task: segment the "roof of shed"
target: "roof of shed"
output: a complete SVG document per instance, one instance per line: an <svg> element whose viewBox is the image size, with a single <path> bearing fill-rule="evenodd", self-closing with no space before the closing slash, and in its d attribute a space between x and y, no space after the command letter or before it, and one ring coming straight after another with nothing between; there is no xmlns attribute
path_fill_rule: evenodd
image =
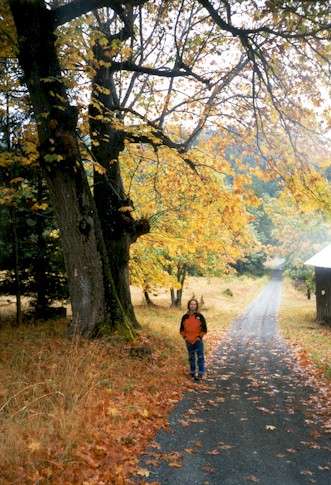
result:
<svg viewBox="0 0 331 485"><path fill-rule="evenodd" d="M329 268L331 268L331 244L330 244L309 259L303 264L307 265L312 265L316 267Z"/></svg>

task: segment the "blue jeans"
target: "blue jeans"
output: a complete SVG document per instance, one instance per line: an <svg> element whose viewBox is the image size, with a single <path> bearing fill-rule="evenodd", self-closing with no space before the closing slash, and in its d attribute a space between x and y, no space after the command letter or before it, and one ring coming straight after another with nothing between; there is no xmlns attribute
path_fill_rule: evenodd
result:
<svg viewBox="0 0 331 485"><path fill-rule="evenodd" d="M186 342L189 358L190 367L190 371L192 375L195 375L196 371L196 361L198 365L198 373L203 375L205 371L204 364L204 345L202 339L198 339L196 343L192 344L187 341Z"/></svg>

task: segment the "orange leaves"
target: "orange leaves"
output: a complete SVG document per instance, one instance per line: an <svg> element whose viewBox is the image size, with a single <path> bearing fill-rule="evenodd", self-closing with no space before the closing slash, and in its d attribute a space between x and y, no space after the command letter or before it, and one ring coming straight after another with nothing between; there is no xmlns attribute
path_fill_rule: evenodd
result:
<svg viewBox="0 0 331 485"><path fill-rule="evenodd" d="M215 473L217 470L217 468L209 466L205 466L201 467L202 470L209 473Z"/></svg>
<svg viewBox="0 0 331 485"><path fill-rule="evenodd" d="M214 449L216 450L213 450L209 452L207 453L211 455L216 455L220 454L220 451L218 449Z"/></svg>
<svg viewBox="0 0 331 485"><path fill-rule="evenodd" d="M16 355L7 341L6 351L1 354L5 365L8 359L9 370L8 376L1 375L4 388L10 387L10 393L1 392L8 403L6 409L9 415L15 415L7 424L3 423L7 443L6 474L10 481L26 482L32 460L33 476L38 476L38 481L52 478L53 483L102 483L126 484L129 473L135 474L139 455L156 430L166 426L167 415L186 389L186 379L180 375L185 372L178 364L182 349L173 348L170 354L166 340L145 333L144 338L153 348L153 362L129 359L129 349L124 341L114 336L110 342L79 340L73 343L64 338L54 338L54 332L48 337L45 331L41 337L40 328L31 339L24 339L24 348L15 348ZM17 389L17 398L13 391L19 383L20 369L24 368L24 381L28 384ZM179 455L171 455L168 463L180 464ZM33 357L38 363L38 367L28 365L27 356ZM12 446L10 439L15 440L15 459L11 452ZM23 437L20 431L22 422L26 431ZM24 403L28 404L23 412L18 413ZM18 367L13 361L13 354L18 358ZM159 450L159 444L153 443L154 450ZM176 369L176 373L168 373L171 368ZM158 461L153 456L155 467Z"/></svg>
<svg viewBox="0 0 331 485"><path fill-rule="evenodd" d="M200 451L196 449L186 449L185 447L184 451L189 454L199 453L198 452Z"/></svg>
<svg viewBox="0 0 331 485"><path fill-rule="evenodd" d="M92 458L89 451L85 451L83 447L82 449L78 449L75 454L76 458L76 459L81 460L89 466L90 468L95 469L99 467L100 465L100 461L96 461L96 460Z"/></svg>
<svg viewBox="0 0 331 485"><path fill-rule="evenodd" d="M163 454L162 453L161 458L169 463L168 464L169 467L180 468L183 466L182 461L183 457L181 453L177 451L172 451L168 454Z"/></svg>

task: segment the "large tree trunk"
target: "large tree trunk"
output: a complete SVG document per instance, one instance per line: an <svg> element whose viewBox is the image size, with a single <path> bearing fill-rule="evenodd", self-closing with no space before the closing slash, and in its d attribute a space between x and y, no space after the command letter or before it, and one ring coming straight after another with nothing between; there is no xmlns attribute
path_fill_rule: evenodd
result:
<svg viewBox="0 0 331 485"><path fill-rule="evenodd" d="M99 221L82 162L76 138L77 111L69 103L55 48L55 38L51 14L42 1L10 0L10 4L17 30L19 47L19 60L25 75L37 123L41 161L43 170L61 234L61 238L69 284L73 316L71 331L89 337L95 336L103 325L125 328L131 336L131 330L116 295L107 262Z"/></svg>
<svg viewBox="0 0 331 485"><path fill-rule="evenodd" d="M126 197L120 170L119 156L124 147L124 133L116 130L108 119L112 116L115 104L114 83L108 68L99 67L93 80L91 102L89 109L90 121L90 130L92 142L92 150L95 160L105 168L105 174L100 174L96 169L94 175L94 197L100 219L110 266L117 294L126 314L134 326L139 327L133 308L130 291L129 274L130 245L141 235L146 233L151 229L147 220L135 220L132 215L133 205L132 201ZM98 46L94 47L94 52L98 60ZM93 143L94 133L97 137L97 143ZM109 91L111 94L103 94Z"/></svg>
<svg viewBox="0 0 331 485"><path fill-rule="evenodd" d="M36 298L34 304L34 311L37 319L42 319L46 318L49 303L47 295L47 289L45 283L46 241L44 235L45 230L43 217L37 217L36 225L37 247L37 252L33 264L33 270L36 287ZM36 201L41 202L43 197L42 178L41 170L37 175L37 189L38 193Z"/></svg>

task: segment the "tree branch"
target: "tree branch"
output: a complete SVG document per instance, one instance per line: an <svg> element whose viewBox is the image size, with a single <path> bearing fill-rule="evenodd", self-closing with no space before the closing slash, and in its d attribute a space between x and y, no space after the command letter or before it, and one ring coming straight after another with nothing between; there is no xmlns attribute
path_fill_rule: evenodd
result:
<svg viewBox="0 0 331 485"><path fill-rule="evenodd" d="M316 36L319 32L327 30L331 30L331 22L322 25L314 30L308 30L304 32L300 33L296 33L286 32L274 30L268 27L261 27L254 29L249 29L237 28L224 21L213 6L209 0L197 0L209 13L214 22L222 29L226 31L231 33L233 36L243 38L241 37L246 37L251 34L267 33L273 35L277 37L281 37L287 39L304 39L310 37Z"/></svg>
<svg viewBox="0 0 331 485"><path fill-rule="evenodd" d="M108 7L114 10L115 13L119 15L125 24L125 6L138 6L148 2L148 0L129 0L125 2L114 0L74 0L69 3L63 5L52 10L54 28L59 26L91 11L101 8Z"/></svg>

